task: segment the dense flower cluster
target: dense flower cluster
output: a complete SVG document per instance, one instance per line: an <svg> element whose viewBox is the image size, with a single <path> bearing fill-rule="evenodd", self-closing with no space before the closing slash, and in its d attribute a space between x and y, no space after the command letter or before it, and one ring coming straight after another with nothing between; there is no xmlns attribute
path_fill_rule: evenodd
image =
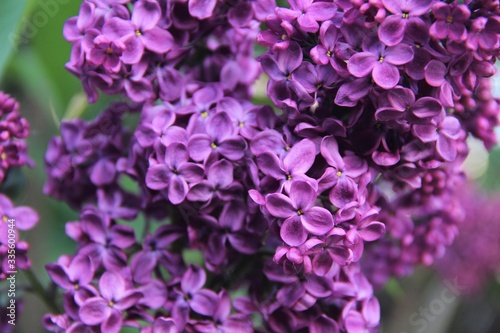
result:
<svg viewBox="0 0 500 333"><path fill-rule="evenodd" d="M464 288L464 293L473 294L483 291L489 281L496 277L500 271L500 244L497 239L500 232L500 220L496 211L500 198L497 194L492 194L482 191L472 184L467 184L460 192L458 197L465 212L465 222L459 225L459 234L456 240L443 257L436 262L435 266L445 279L456 279Z"/></svg>
<svg viewBox="0 0 500 333"><path fill-rule="evenodd" d="M29 124L25 118L23 118L19 112L19 105L17 101L10 96L0 91L0 182L4 182L9 170L14 167L20 167L26 165L32 165L32 162L28 156L27 151L27 146L25 140L29 134Z"/></svg>
<svg viewBox="0 0 500 333"><path fill-rule="evenodd" d="M33 228L38 221L38 215L32 208L23 206L15 207L9 198L3 194L0 194L0 259L1 263L0 272L0 280L4 280L8 276L7 272L15 271L18 269L26 269L30 267L30 261L26 255L30 244L20 239L18 230L27 230ZM27 145L25 141L29 134L29 124L25 118L23 118L19 112L19 104L14 98L0 91L0 184L4 183L8 175L11 168L24 166L25 165L31 166L32 162L27 153ZM10 262L16 262L13 266L9 266L9 254L12 254L12 244L15 244L15 260ZM9 220L14 220L11 225L16 227L9 228ZM9 238L15 239L15 243L9 242ZM8 230L12 229L13 233Z"/></svg>
<svg viewBox="0 0 500 333"><path fill-rule="evenodd" d="M372 289L383 284L389 277L407 275L417 263L432 264L454 240L462 214L455 192L464 179L461 165L468 152L466 139L469 132L483 140L488 148L493 145L493 128L497 125L498 101L487 92L498 50L499 18L497 5L481 1L458 2L385 0L288 1L289 8L276 7L272 0L244 1L84 0L78 17L67 20L64 35L74 45L68 68L81 79L90 101L96 100L98 92L125 95L137 105L114 104L93 122L67 121L61 125L61 137L52 140L45 159L49 175L45 192L80 210L80 219L67 224L67 234L79 244L77 252L46 266L52 280L64 290L64 315L48 314L43 321L47 329L54 332L118 332L125 325L145 332L377 332L381 313ZM252 85L262 70L270 76L266 93L281 113L277 116L272 107L252 104ZM141 119L131 136L121 120L137 110ZM143 235L137 235L129 223L139 214L145 219ZM201 251L204 263L192 264L187 249ZM253 50L255 40L269 49L255 61ZM136 191L125 188L124 179L135 181ZM269 29L258 33L262 21Z"/></svg>
<svg viewBox="0 0 500 333"><path fill-rule="evenodd" d="M38 215L32 208L25 206L14 206L10 198L4 194L0 192L0 281L7 284L6 279L12 276L16 272L29 269L32 263L28 257L29 243L22 239L21 232L31 229L36 225L39 219ZM27 165L32 167L33 163L28 156L26 139L29 135L29 122L20 115L18 101L0 90L0 186L8 180L10 169ZM0 327L1 332L11 332L14 327L6 322L10 319L7 315L7 304L2 304ZM17 314L22 313L23 305L22 298L17 298Z"/></svg>

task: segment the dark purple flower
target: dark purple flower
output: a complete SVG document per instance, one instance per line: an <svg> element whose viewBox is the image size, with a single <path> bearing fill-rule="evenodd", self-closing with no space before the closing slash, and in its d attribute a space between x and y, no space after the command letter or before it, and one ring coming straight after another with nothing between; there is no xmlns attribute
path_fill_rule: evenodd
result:
<svg viewBox="0 0 500 333"><path fill-rule="evenodd" d="M183 202L191 186L199 182L203 179L204 171L200 165L189 162L189 153L187 149L183 144L173 143L167 147L164 156L164 161L158 161L161 163L150 166L146 175L146 183L149 188L156 190L161 190L166 189L169 201L173 204L178 204Z"/></svg>
<svg viewBox="0 0 500 333"><path fill-rule="evenodd" d="M214 10L217 3L217 0L188 0L189 12L192 16L202 20L208 18L212 15Z"/></svg>
<svg viewBox="0 0 500 333"><path fill-rule="evenodd" d="M467 37L467 32L465 24L470 15L470 11L467 5L457 5L456 3L448 4L441 2L435 2L432 7L432 13L437 20L429 27L429 32L431 36L437 39L443 39L448 38L453 41L458 42L464 41Z"/></svg>
<svg viewBox="0 0 500 333"><path fill-rule="evenodd" d="M285 191L289 194L291 185L294 181L301 180L314 182L311 178L305 175L308 170L310 169L314 162L316 154L316 148L313 142L307 139L305 139L295 144L289 151L287 155L281 160L276 155L269 153L260 154L257 158L257 164L263 173L272 177L280 182L282 188L284 187Z"/></svg>
<svg viewBox="0 0 500 333"><path fill-rule="evenodd" d="M492 50L496 47L498 47L498 35L500 32L500 21L496 17L494 18L478 17L472 22L468 37L466 41L466 45L469 49L474 50L481 48L487 50Z"/></svg>
<svg viewBox="0 0 500 333"><path fill-rule="evenodd" d="M331 19L335 14L337 7L334 3L324 2L313 2L313 0L289 0L290 9L277 7L276 11L277 15L284 20L291 21L296 19L300 29L306 32L314 33L318 31L319 27L318 21L325 21Z"/></svg>
<svg viewBox="0 0 500 333"><path fill-rule="evenodd" d="M243 189L240 183L234 180L234 169L233 164L226 160L220 160L207 167L206 171L207 179L200 182L192 187L187 194L187 199L191 201L197 201L210 203L214 195L222 200L238 199L238 196L241 195Z"/></svg>
<svg viewBox="0 0 500 333"><path fill-rule="evenodd" d="M79 250L79 254L83 255L87 255L91 258L93 263L96 268L102 263L107 270L119 270L126 265L126 254L121 250L127 248L136 242L134 230L129 226L117 224L112 224L108 216L90 206L84 209L80 217L81 229L84 234L86 234L90 241Z"/></svg>
<svg viewBox="0 0 500 333"><path fill-rule="evenodd" d="M411 123L426 122L431 118L440 114L443 108L439 101L431 97L423 97L416 100L415 95L412 90L401 87L396 87L387 93L387 98L389 102L390 106L383 106L377 109L375 114L375 118L380 121L400 120L404 119Z"/></svg>
<svg viewBox="0 0 500 333"><path fill-rule="evenodd" d="M382 0L383 3L386 9L395 15L387 16L383 21L378 30L378 36L383 43L388 46L393 46L399 44L403 39L406 33L414 34L425 33L428 28L420 16L428 13L431 7L433 0Z"/></svg>
<svg viewBox="0 0 500 333"><path fill-rule="evenodd" d="M99 286L100 296L89 298L83 303L79 311L80 318L84 324L92 326L99 325L102 332L118 333L121 329L123 321L123 311L135 305L144 295L132 288L128 287L124 277L118 273L114 272L105 272L99 280Z"/></svg>
<svg viewBox="0 0 500 333"><path fill-rule="evenodd" d="M143 55L145 49L158 53L164 53L170 50L173 44L173 37L169 32L157 26L161 16L161 9L157 1L151 0L140 0L135 3L130 22L117 17L113 17L103 25L103 34L113 40L119 40L124 43L125 47L121 58L124 63L129 64L135 64L139 62Z"/></svg>
<svg viewBox="0 0 500 333"><path fill-rule="evenodd" d="M460 137L461 128L460 123L457 118L450 116L446 116L444 110L439 115L434 118L430 124L424 125L413 125L413 133L423 142L436 142L436 151L441 157L447 161L452 161L456 159L457 151L456 140Z"/></svg>
<svg viewBox="0 0 500 333"><path fill-rule="evenodd" d="M316 191L312 185L306 182L299 180L292 183L290 189L289 197L279 193L270 194L266 196L266 208L272 216L284 219L283 225L281 226L280 233L282 239L290 246L297 246L303 244L306 240L309 233L316 235L324 235L334 227L332 214L323 207L314 206L317 195Z"/></svg>
<svg viewBox="0 0 500 333"><path fill-rule="evenodd" d="M294 71L302 64L303 56L302 50L299 44L291 41L287 49L276 49L274 55L268 54L264 54L260 59L263 71L270 76L270 80L268 86L268 93L272 100L282 100L289 98L289 94L293 92L298 95L300 99L307 101L311 99L309 95L293 76Z"/></svg>
<svg viewBox="0 0 500 333"><path fill-rule="evenodd" d="M387 47L375 38L369 38L363 42L363 52L354 54L349 60L347 66L350 73L357 77L365 77L371 74L374 81L381 87L385 89L391 89L399 83L400 75L397 65L403 65L409 62L413 59L413 51L409 45L403 43L393 46Z"/></svg>
<svg viewBox="0 0 500 333"><path fill-rule="evenodd" d="M94 39L95 46L91 49L88 55L87 59L95 65L103 65L104 69L111 72L117 72L120 70L121 64L120 58L125 46L118 40L113 41L101 35Z"/></svg>
<svg viewBox="0 0 500 333"><path fill-rule="evenodd" d="M321 154L331 168L327 168L319 182L320 186L320 190L324 190L333 186L329 194L330 202L337 207L341 208L356 200L358 196L358 183L354 180L368 171L367 163L362 159L354 155L349 155L342 157L339 152L337 142L333 136L326 136L321 143Z"/></svg>
<svg viewBox="0 0 500 333"><path fill-rule="evenodd" d="M207 289L202 289L206 281L206 274L204 270L198 266L190 265L189 267L182 277L180 284L180 289L177 290L178 296L175 309L172 316L177 323L186 322L186 313L178 312L177 311L182 309L183 306L187 306L196 313L206 316L213 316L218 303L218 296L214 291Z"/></svg>
<svg viewBox="0 0 500 333"><path fill-rule="evenodd" d="M212 154L217 153L230 160L238 160L244 157L247 147L247 143L241 136L235 135L235 129L232 121L226 112L220 112L209 118L206 125L206 134L195 134L191 136L188 143L188 147L191 158L196 161L204 161Z"/></svg>
<svg viewBox="0 0 500 333"><path fill-rule="evenodd" d="M138 283L145 283L150 282L152 278L151 275L152 271L160 264L168 270L173 275L178 275L182 273L185 268L180 256L169 251L169 246L175 241L184 235L181 228L170 225L163 225L157 229L153 235L147 235L143 242L143 250L137 253L132 260L130 265L134 281Z"/></svg>

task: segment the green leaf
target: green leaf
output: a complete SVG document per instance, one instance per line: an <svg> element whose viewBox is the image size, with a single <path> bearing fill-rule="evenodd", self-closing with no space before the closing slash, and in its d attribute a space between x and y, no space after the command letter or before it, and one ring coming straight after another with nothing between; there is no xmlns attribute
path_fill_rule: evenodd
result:
<svg viewBox="0 0 500 333"><path fill-rule="evenodd" d="M10 55L18 46L22 39L22 34L19 33L21 25L26 21L29 0L24 0L8 1L4 0L0 2L0 40L2 43L0 50L0 77L2 76L6 65Z"/></svg>

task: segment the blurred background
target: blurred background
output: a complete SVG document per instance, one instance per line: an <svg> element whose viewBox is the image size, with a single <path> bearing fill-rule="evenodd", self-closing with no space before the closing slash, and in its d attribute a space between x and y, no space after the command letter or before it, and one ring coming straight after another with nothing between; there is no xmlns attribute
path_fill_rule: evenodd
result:
<svg viewBox="0 0 500 333"><path fill-rule="evenodd" d="M33 169L26 168L10 175L8 180L0 189L4 193L8 193L17 205L27 205L36 209L40 216L40 222L34 230L23 235L31 245L29 255L32 262L32 269L44 286L48 285L48 277L44 268L45 264L56 261L61 254L74 252L76 246L65 234L65 222L78 219L78 215L63 204L44 196L42 190L45 179L43 159L49 139L58 133L59 124L64 119L79 117L90 120L111 101L118 98L100 96L99 103L88 105L79 81L63 68L70 55L70 45L62 38L63 22L70 17L77 15L81 1L77 0L0 0L0 89L14 97L21 103L21 112L31 123L31 134L29 144L30 155L36 163ZM466 231L471 237L461 240L453 264L441 263L441 275L436 268L419 268L412 277L399 280L393 280L378 294L382 307L382 333L428 332L435 333L500 333L500 260L493 263L488 262L489 270L484 270L468 264L470 259L459 257L464 252L478 250L491 261L500 257L500 214L494 210L500 206L500 196L495 192L500 190L500 149L496 149L489 154L478 141L471 140L471 153L465 165L468 175L484 193L473 195L483 197L472 210L481 216L468 215L466 219L478 220L484 227L483 234ZM33 333L44 332L40 318L47 312L46 307L38 298L30 293L24 293L24 313L17 319L15 333ZM473 283L475 288L464 288L454 278L463 276ZM255 90L262 95L257 97L261 103L265 89L265 79ZM18 289L26 284L23 274L19 273ZM496 95L500 96L500 85L496 79L494 86ZM487 240L477 239L484 234L491 237ZM5 295L0 295L0 302L5 300ZM479 245L471 243L478 243L485 248L475 249ZM488 225L497 226L489 229Z"/></svg>

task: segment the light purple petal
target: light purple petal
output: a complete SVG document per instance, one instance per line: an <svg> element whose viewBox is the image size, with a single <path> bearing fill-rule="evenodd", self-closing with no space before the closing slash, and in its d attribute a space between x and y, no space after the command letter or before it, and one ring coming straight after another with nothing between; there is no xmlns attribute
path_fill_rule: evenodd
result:
<svg viewBox="0 0 500 333"><path fill-rule="evenodd" d="M188 149L190 153L191 158L196 161L200 162L207 158L213 150L210 146L212 142L209 136L205 134L196 134L192 135L188 143Z"/></svg>
<svg viewBox="0 0 500 333"><path fill-rule="evenodd" d="M287 218L293 215L297 215L297 210L294 206L290 198L282 194L278 193L274 193L266 196L266 207L270 214L276 217Z"/></svg>
<svg viewBox="0 0 500 333"><path fill-rule="evenodd" d="M353 55L349 60L347 64L348 69L351 74L357 77L365 77L369 75L373 70L375 65L378 60L374 54L366 52L362 52Z"/></svg>
<svg viewBox="0 0 500 333"><path fill-rule="evenodd" d="M156 27L153 29L143 33L140 37L146 49L160 54L168 52L172 48L173 44L173 37L169 32L158 27Z"/></svg>
<svg viewBox="0 0 500 333"><path fill-rule="evenodd" d="M167 188L169 184L172 177L172 171L167 166L163 164L155 165L149 167L147 172L145 182L146 180L146 185L150 188L154 190L161 190Z"/></svg>
<svg viewBox="0 0 500 333"><path fill-rule="evenodd" d="M329 211L324 208L320 207L313 207L305 212L301 217L302 224L307 231L314 235L324 235L333 228L334 224L333 217Z"/></svg>
<svg viewBox="0 0 500 333"><path fill-rule="evenodd" d="M211 16L215 7L217 0L190 0L189 3L189 11L192 16L199 19L205 19Z"/></svg>
<svg viewBox="0 0 500 333"><path fill-rule="evenodd" d="M86 300L82 306L79 311L79 315L81 320L84 324L93 326L101 323L110 315L111 309L104 299L100 297L95 297Z"/></svg>
<svg viewBox="0 0 500 333"><path fill-rule="evenodd" d="M315 159L316 153L316 149L315 144L311 141L307 139L303 139L292 147L286 156L283 161L284 166L292 173L306 173L310 168L313 164Z"/></svg>
<svg viewBox="0 0 500 333"><path fill-rule="evenodd" d="M344 207L347 204L355 200L357 196L357 185L350 177L344 176L340 177L337 183L330 192L329 197L331 203L337 207L340 208Z"/></svg>
<svg viewBox="0 0 500 333"><path fill-rule="evenodd" d="M142 0L136 2L133 10L131 19L138 29L142 31L147 31L154 28L158 23L161 17L161 10L160 6L157 1L146 0Z"/></svg>
<svg viewBox="0 0 500 333"><path fill-rule="evenodd" d="M193 295L193 298L189 304L192 310L202 315L208 316L212 316L214 313L218 302L218 298L216 293L211 290L203 289Z"/></svg>
<svg viewBox="0 0 500 333"><path fill-rule="evenodd" d="M177 205L183 202L188 192L189 188L187 182L181 177L174 175L171 179L168 189L168 198L169 200L172 204Z"/></svg>
<svg viewBox="0 0 500 333"><path fill-rule="evenodd" d="M439 87L443 84L445 80L445 76L447 72L446 66L441 62L437 60L431 60L425 67L425 76L426 82L430 85L434 87Z"/></svg>
<svg viewBox="0 0 500 333"><path fill-rule="evenodd" d="M392 15L385 18L381 24L379 28L378 33L380 39L384 44L388 46L392 46L396 45L401 42L405 34L406 24L401 16L402 15Z"/></svg>
<svg viewBox="0 0 500 333"><path fill-rule="evenodd" d="M380 62L375 65L373 69L373 80L381 87L387 90L395 87L399 81L400 76L399 71L396 66L384 61L385 62Z"/></svg>
<svg viewBox="0 0 500 333"><path fill-rule="evenodd" d="M292 216L284 221L283 225L281 226L280 233L281 237L285 243L291 246L299 246L303 244L307 240L308 234L301 221L298 216Z"/></svg>

